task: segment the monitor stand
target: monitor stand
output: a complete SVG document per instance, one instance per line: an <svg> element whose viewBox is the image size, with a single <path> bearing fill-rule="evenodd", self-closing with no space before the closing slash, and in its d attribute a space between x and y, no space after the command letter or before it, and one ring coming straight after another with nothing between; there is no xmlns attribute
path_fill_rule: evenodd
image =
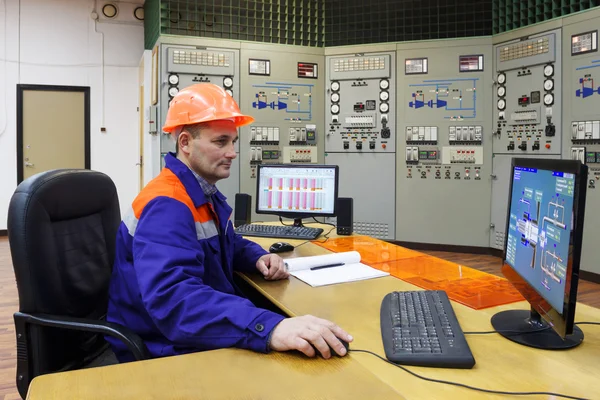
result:
<svg viewBox="0 0 600 400"><path fill-rule="evenodd" d="M569 349L577 346L583 341L584 335L580 328L574 325L573 334L568 335L564 341L551 327L547 322L543 320L538 312L533 309L529 311L525 310L510 310L499 312L491 318L491 324L498 333L510 340L520 344L535 348L553 350Z"/></svg>
<svg viewBox="0 0 600 400"><path fill-rule="evenodd" d="M302 218L296 218L295 220L294 218L293 226L298 227L304 227L304 226L302 222Z"/></svg>

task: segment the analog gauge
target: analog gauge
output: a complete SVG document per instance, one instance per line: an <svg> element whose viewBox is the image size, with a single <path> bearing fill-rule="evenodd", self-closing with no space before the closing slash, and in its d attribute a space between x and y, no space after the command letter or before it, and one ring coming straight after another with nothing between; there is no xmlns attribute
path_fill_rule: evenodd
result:
<svg viewBox="0 0 600 400"><path fill-rule="evenodd" d="M384 79L380 81L380 88L384 90L385 90L389 88L389 81L386 79Z"/></svg>
<svg viewBox="0 0 600 400"><path fill-rule="evenodd" d="M389 110L389 105L386 103L381 103L379 107L380 112L383 113L387 113Z"/></svg>
<svg viewBox="0 0 600 400"><path fill-rule="evenodd" d="M178 88L176 87L173 87L169 88L168 92L171 97L174 97L178 92Z"/></svg>
<svg viewBox="0 0 600 400"><path fill-rule="evenodd" d="M383 101L387 101L389 98L389 92L385 91L382 91L380 94L380 100Z"/></svg>
<svg viewBox="0 0 600 400"><path fill-rule="evenodd" d="M331 101L334 102L339 102L340 98L339 94L337 93L333 93L331 96Z"/></svg>
<svg viewBox="0 0 600 400"><path fill-rule="evenodd" d="M553 99L553 94L546 94L544 97L544 103L547 107L548 106L553 104L554 97Z"/></svg>
<svg viewBox="0 0 600 400"><path fill-rule="evenodd" d="M502 87L498 87L497 92L498 96L501 97L505 96L506 92L506 91L505 87L501 86Z"/></svg>
<svg viewBox="0 0 600 400"><path fill-rule="evenodd" d="M170 84L172 85L176 85L180 82L179 81L178 75L170 75L168 79Z"/></svg>
<svg viewBox="0 0 600 400"><path fill-rule="evenodd" d="M497 77L497 82L500 84L504 84L506 81L506 75L504 73L500 73Z"/></svg>
<svg viewBox="0 0 600 400"><path fill-rule="evenodd" d="M336 91L337 91L340 89L340 85L339 82L335 81L334 80L331 84L331 90Z"/></svg>
<svg viewBox="0 0 600 400"><path fill-rule="evenodd" d="M552 79L547 79L544 83L544 89L547 91L549 91L553 89L554 83Z"/></svg>
<svg viewBox="0 0 600 400"><path fill-rule="evenodd" d="M223 86L226 88L231 88L233 84L233 82L232 78L228 77L225 77L223 81Z"/></svg>
<svg viewBox="0 0 600 400"><path fill-rule="evenodd" d="M331 110L332 114L338 114L339 112L339 105L335 104L331 106Z"/></svg>
<svg viewBox="0 0 600 400"><path fill-rule="evenodd" d="M553 75L554 69L552 65L546 65L544 69L544 74L547 78L548 77L552 75Z"/></svg>
<svg viewBox="0 0 600 400"><path fill-rule="evenodd" d="M500 99L499 101L498 99L497 106L500 111L501 110L505 109L506 104L504 99Z"/></svg>
<svg viewBox="0 0 600 400"><path fill-rule="evenodd" d="M233 93L232 90L228 89L225 90L227 94L228 94L232 97L233 97Z"/></svg>

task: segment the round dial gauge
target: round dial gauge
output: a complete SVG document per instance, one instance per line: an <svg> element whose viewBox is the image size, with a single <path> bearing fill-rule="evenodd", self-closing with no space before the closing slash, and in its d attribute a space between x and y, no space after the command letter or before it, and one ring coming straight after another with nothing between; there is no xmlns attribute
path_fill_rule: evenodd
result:
<svg viewBox="0 0 600 400"><path fill-rule="evenodd" d="M387 113L389 110L389 105L386 103L381 103L379 107L380 112L383 113Z"/></svg>
<svg viewBox="0 0 600 400"><path fill-rule="evenodd" d="M226 91L226 93L233 97L233 93L232 90L228 89L224 90Z"/></svg>
<svg viewBox="0 0 600 400"><path fill-rule="evenodd" d="M552 94L546 94L544 97L544 104L548 106L549 105L553 104L553 101L554 99Z"/></svg>
<svg viewBox="0 0 600 400"><path fill-rule="evenodd" d="M497 82L500 84L504 84L506 81L506 75L504 73L500 73L497 77Z"/></svg>
<svg viewBox="0 0 600 400"><path fill-rule="evenodd" d="M389 98L389 93L386 91L382 91L380 94L380 100L385 101L387 101Z"/></svg>
<svg viewBox="0 0 600 400"><path fill-rule="evenodd" d="M331 106L331 112L334 114L338 114L339 112L339 105L335 104Z"/></svg>
<svg viewBox="0 0 600 400"><path fill-rule="evenodd" d="M385 79L384 79L380 81L380 85L379 85L381 89L385 89L384 90L389 88L389 81Z"/></svg>
<svg viewBox="0 0 600 400"><path fill-rule="evenodd" d="M174 97L178 92L178 88L176 87L173 87L169 88L168 92L171 97Z"/></svg>
<svg viewBox="0 0 600 400"><path fill-rule="evenodd" d="M544 75L548 77L549 76L553 75L554 69L552 65L546 65L544 69Z"/></svg>
<svg viewBox="0 0 600 400"><path fill-rule="evenodd" d="M333 93L331 96L331 101L334 102L338 102L340 99L340 97L338 93Z"/></svg>
<svg viewBox="0 0 600 400"><path fill-rule="evenodd" d="M504 99L500 99L499 101L498 99L497 106L499 110L503 110L505 108L506 104Z"/></svg>
<svg viewBox="0 0 600 400"><path fill-rule="evenodd" d="M225 88L231 88L233 84L233 82L232 78L228 77L225 77L223 81L223 84Z"/></svg>
<svg viewBox="0 0 600 400"><path fill-rule="evenodd" d="M497 93L499 97L501 97L505 96L506 92L506 91L505 87L500 87L497 89Z"/></svg>
<svg viewBox="0 0 600 400"><path fill-rule="evenodd" d="M340 85L339 82L335 81L331 83L331 90L336 91L338 91L340 89Z"/></svg>
<svg viewBox="0 0 600 400"><path fill-rule="evenodd" d="M549 91L553 89L554 83L552 79L547 79L544 83L544 89L547 91Z"/></svg>
<svg viewBox="0 0 600 400"><path fill-rule="evenodd" d="M179 77L176 75L170 75L168 79L168 80L171 85L175 85L178 84L179 80Z"/></svg>

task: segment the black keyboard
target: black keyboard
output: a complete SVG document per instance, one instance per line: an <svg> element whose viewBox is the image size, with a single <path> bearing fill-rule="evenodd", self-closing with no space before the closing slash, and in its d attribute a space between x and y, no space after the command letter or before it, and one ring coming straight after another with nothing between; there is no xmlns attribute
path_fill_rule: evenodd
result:
<svg viewBox="0 0 600 400"><path fill-rule="evenodd" d="M241 235L248 236L278 238L290 239L313 240L320 236L324 229L318 228L291 226L270 225L254 224L246 224L235 228L235 232Z"/></svg>
<svg viewBox="0 0 600 400"><path fill-rule="evenodd" d="M431 367L454 368L473 368L475 361L447 295L444 291L426 290L422 291L409 291L393 292L386 295L381 305L380 317L382 338L385 352L387 359L398 364Z"/></svg>

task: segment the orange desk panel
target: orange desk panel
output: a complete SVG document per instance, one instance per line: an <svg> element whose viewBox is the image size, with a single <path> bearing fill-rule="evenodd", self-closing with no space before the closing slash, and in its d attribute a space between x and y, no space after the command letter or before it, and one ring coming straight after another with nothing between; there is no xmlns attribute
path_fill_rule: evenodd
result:
<svg viewBox="0 0 600 400"><path fill-rule="evenodd" d="M506 279L481 271L431 256L377 239L366 236L353 236L334 239L323 242L313 241L315 244L335 252L358 251L361 255L361 261L370 266L388 272L395 277L427 290L445 290L450 299L477 310L525 300L521 295Z"/></svg>

